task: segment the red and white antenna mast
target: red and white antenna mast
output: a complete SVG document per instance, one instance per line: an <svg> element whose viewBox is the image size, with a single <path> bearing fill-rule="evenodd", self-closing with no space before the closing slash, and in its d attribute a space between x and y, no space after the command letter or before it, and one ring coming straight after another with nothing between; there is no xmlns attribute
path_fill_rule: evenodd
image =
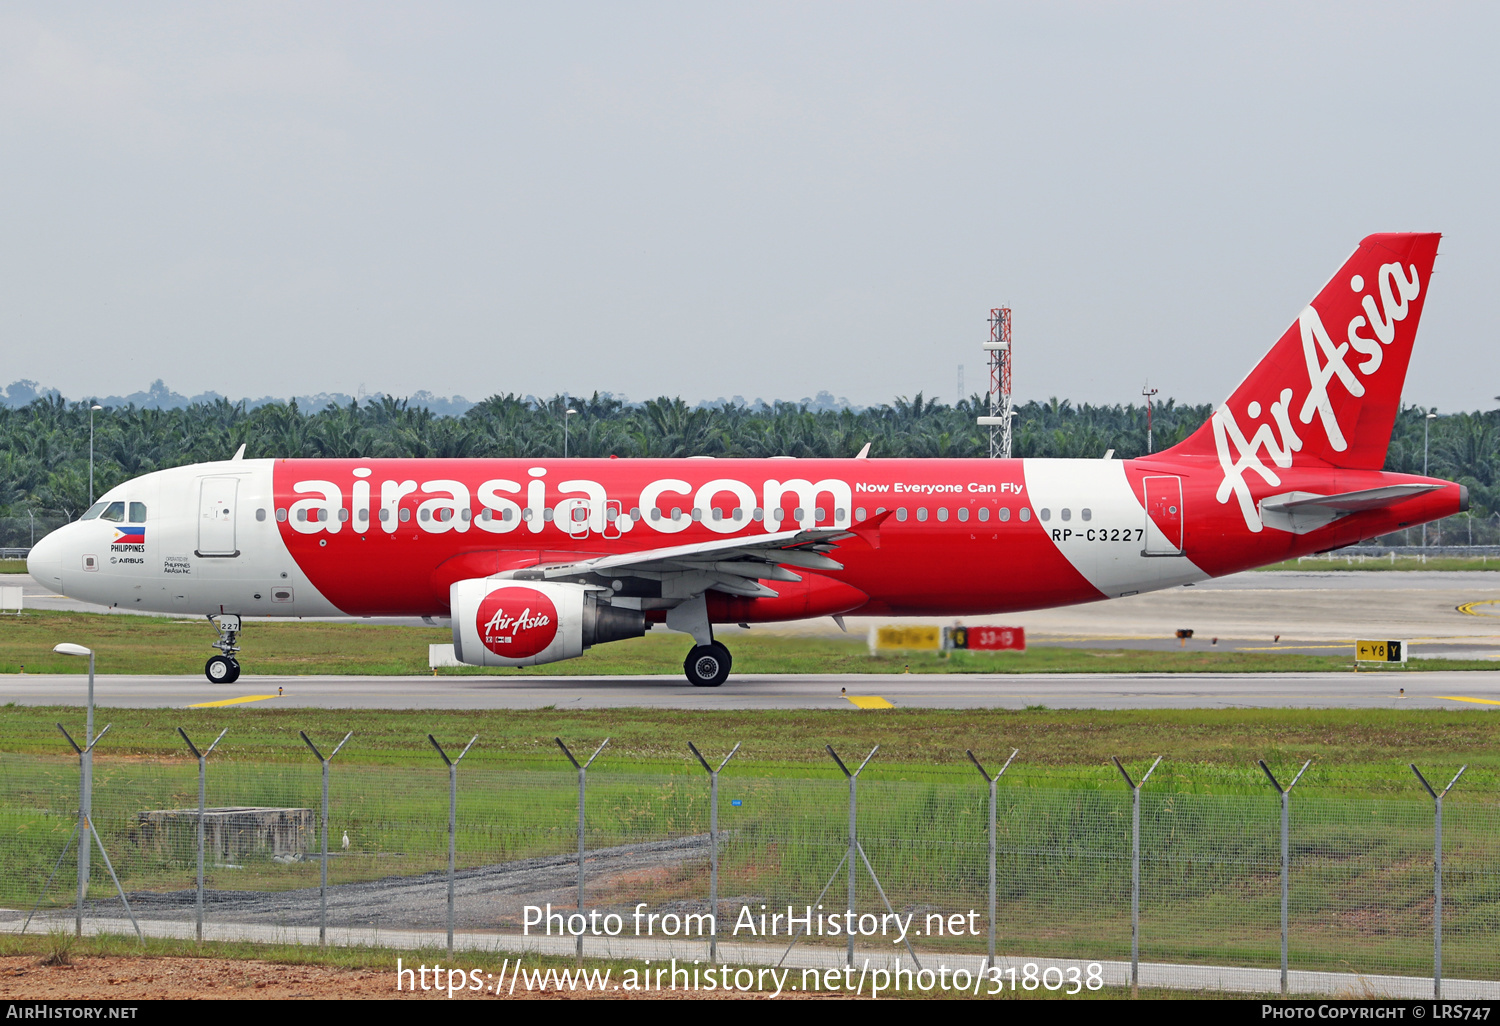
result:
<svg viewBox="0 0 1500 1026"><path fill-rule="evenodd" d="M1012 449L1012 347L1011 308L993 308L989 314L990 338L982 345L988 354L989 377L988 416L976 418L979 425L989 427L989 454L991 458L1010 458Z"/></svg>

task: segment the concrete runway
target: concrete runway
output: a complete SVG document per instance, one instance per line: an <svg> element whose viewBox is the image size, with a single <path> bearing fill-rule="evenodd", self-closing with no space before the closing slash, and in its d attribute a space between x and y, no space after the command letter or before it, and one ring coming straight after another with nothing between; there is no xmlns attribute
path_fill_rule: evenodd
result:
<svg viewBox="0 0 1500 1026"><path fill-rule="evenodd" d="M680 676L642 677L285 677L244 675L234 685L211 685L200 676L100 676L96 682L96 704L134 708L185 707L217 701L229 707L289 706L326 708L435 709L590 709L636 707L704 710L785 709L860 709L851 698L877 697L898 707L1022 709L1026 707L1119 709L1295 707L1500 709L1500 672L1376 672L1364 673L1292 674L761 675L733 677L720 689L693 689ZM82 704L86 682L78 675L0 676L0 704Z"/></svg>

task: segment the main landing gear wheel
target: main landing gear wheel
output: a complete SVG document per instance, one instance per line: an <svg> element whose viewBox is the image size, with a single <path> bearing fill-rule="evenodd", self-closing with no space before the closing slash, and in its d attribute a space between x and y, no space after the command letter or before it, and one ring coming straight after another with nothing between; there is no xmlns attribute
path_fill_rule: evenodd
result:
<svg viewBox="0 0 1500 1026"><path fill-rule="evenodd" d="M211 683L220 683L224 684L233 683L240 676L240 667L236 660L223 655L219 655L210 658L205 665L205 675Z"/></svg>
<svg viewBox="0 0 1500 1026"><path fill-rule="evenodd" d="M732 658L727 648L718 642L714 642L706 646L695 646L688 654L684 664L684 671L690 683L697 687L719 687L726 680L731 668Z"/></svg>

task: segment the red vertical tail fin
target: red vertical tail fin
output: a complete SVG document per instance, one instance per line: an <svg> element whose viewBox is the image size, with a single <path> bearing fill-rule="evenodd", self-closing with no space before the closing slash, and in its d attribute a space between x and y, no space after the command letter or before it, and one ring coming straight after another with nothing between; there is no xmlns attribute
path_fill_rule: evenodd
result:
<svg viewBox="0 0 1500 1026"><path fill-rule="evenodd" d="M1340 468L1378 470L1383 466L1440 237L1437 233L1393 233L1368 236L1258 365L1200 429L1169 452L1174 455L1217 456L1227 472L1239 477L1247 469L1265 468L1265 462L1284 468L1316 460Z"/></svg>

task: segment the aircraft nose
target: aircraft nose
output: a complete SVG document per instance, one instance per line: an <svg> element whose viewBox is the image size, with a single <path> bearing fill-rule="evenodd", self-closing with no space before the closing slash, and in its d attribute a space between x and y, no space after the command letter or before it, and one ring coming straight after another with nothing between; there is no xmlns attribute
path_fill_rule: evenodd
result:
<svg viewBox="0 0 1500 1026"><path fill-rule="evenodd" d="M63 594L61 571L67 543L60 537L67 529L63 528L47 534L31 548L27 558L27 570L36 583L58 594Z"/></svg>

